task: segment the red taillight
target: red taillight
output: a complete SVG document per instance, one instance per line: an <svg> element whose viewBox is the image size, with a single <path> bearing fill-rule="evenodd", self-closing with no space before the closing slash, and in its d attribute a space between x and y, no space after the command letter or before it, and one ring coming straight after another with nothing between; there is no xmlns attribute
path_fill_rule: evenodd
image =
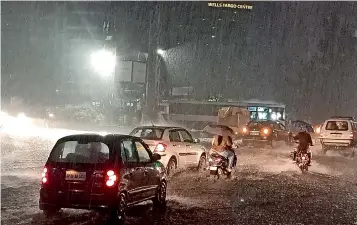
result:
<svg viewBox="0 0 357 225"><path fill-rule="evenodd" d="M112 187L115 183L117 179L117 177L114 171L113 170L109 170L108 172L107 170L106 177L106 184L108 187Z"/></svg>
<svg viewBox="0 0 357 225"><path fill-rule="evenodd" d="M167 147L165 144L159 143L154 150L154 152L165 152Z"/></svg>
<svg viewBox="0 0 357 225"><path fill-rule="evenodd" d="M269 136L271 132L272 131L268 128L264 128L260 130L262 131L260 133L264 136Z"/></svg>
<svg viewBox="0 0 357 225"><path fill-rule="evenodd" d="M43 184L48 183L48 171L47 167L45 167L43 168L42 177L42 182Z"/></svg>

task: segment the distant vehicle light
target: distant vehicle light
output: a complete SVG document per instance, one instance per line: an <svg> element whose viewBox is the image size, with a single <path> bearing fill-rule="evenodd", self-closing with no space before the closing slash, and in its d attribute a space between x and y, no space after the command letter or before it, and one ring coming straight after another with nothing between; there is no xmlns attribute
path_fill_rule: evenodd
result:
<svg viewBox="0 0 357 225"><path fill-rule="evenodd" d="M106 136L108 133L104 131L101 131L98 133L102 136Z"/></svg>
<svg viewBox="0 0 357 225"><path fill-rule="evenodd" d="M243 129L243 133L247 133L248 130L245 126Z"/></svg>
<svg viewBox="0 0 357 225"><path fill-rule="evenodd" d="M22 112L17 115L17 116L19 119L26 118L27 118L26 114Z"/></svg>
<svg viewBox="0 0 357 225"><path fill-rule="evenodd" d="M263 131L263 133L267 135L268 133L269 135L269 129L265 128Z"/></svg>
<svg viewBox="0 0 357 225"><path fill-rule="evenodd" d="M50 118L54 118L54 114L53 113L49 113L48 115Z"/></svg>

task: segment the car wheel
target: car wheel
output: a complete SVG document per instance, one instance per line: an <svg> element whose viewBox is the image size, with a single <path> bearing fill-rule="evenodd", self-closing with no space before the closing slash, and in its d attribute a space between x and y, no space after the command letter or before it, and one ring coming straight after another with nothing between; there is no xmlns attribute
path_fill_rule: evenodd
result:
<svg viewBox="0 0 357 225"><path fill-rule="evenodd" d="M160 209L165 208L166 204L166 195L167 187L166 182L162 181L157 189L155 197L153 200L153 205L154 209Z"/></svg>
<svg viewBox="0 0 357 225"><path fill-rule="evenodd" d="M118 198L117 206L111 210L111 213L110 218L112 221L119 222L119 224L124 224L126 215L125 213L127 206L127 199L125 194L123 193L121 193Z"/></svg>
<svg viewBox="0 0 357 225"><path fill-rule="evenodd" d="M198 163L198 168L197 168L199 172L204 172L207 166L206 163L206 157L207 156L203 155L200 157L200 159Z"/></svg>
<svg viewBox="0 0 357 225"><path fill-rule="evenodd" d="M168 177L169 176L170 176L174 174L177 167L176 159L175 158L171 158L168 163L167 165L167 169L166 169Z"/></svg>

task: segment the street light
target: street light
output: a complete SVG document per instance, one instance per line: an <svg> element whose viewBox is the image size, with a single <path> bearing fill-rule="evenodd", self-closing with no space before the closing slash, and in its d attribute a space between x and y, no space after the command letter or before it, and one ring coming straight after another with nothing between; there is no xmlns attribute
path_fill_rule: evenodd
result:
<svg viewBox="0 0 357 225"><path fill-rule="evenodd" d="M165 51L162 49L157 49L157 54L162 55L160 56L164 55Z"/></svg>
<svg viewBox="0 0 357 225"><path fill-rule="evenodd" d="M102 76L105 77L112 75L114 73L116 64L116 56L114 52L103 49L100 50L95 52L94 51L91 55L91 63L95 71Z"/></svg>

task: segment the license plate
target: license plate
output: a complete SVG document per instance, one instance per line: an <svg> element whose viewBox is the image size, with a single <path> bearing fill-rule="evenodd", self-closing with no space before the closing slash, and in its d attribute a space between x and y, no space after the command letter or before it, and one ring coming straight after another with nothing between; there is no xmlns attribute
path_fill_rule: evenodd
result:
<svg viewBox="0 0 357 225"><path fill-rule="evenodd" d="M217 170L217 167L210 167L210 170Z"/></svg>
<svg viewBox="0 0 357 225"><path fill-rule="evenodd" d="M85 181L86 179L86 172L81 172L70 170L71 171L66 171L65 181L66 180L81 181Z"/></svg>
<svg viewBox="0 0 357 225"><path fill-rule="evenodd" d="M250 135L258 136L259 134L259 132L250 132Z"/></svg>

